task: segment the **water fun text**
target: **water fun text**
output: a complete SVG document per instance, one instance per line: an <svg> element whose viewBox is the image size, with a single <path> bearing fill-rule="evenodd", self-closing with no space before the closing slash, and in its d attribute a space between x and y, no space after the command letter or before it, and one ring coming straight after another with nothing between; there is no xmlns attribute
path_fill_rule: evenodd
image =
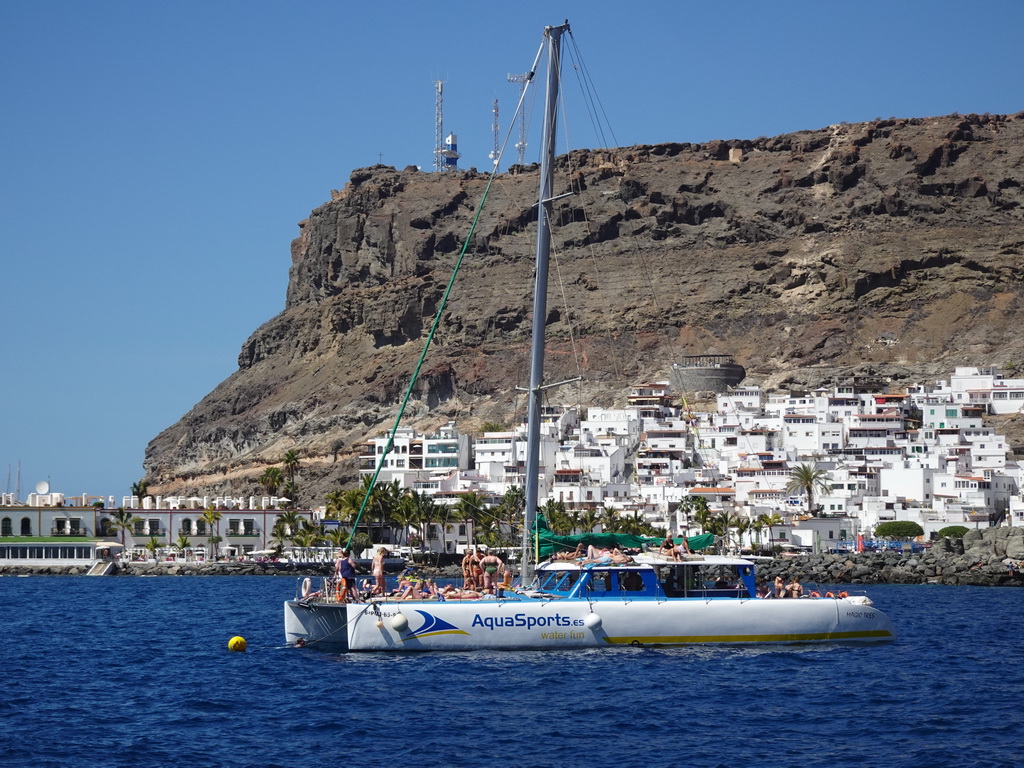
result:
<svg viewBox="0 0 1024 768"><path fill-rule="evenodd" d="M511 627L531 629L535 627L559 627L584 626L583 620L557 614L549 616L533 617L522 613L518 613L511 616L497 617L483 617L479 614L475 615L471 627L485 627L491 630L502 627Z"/></svg>

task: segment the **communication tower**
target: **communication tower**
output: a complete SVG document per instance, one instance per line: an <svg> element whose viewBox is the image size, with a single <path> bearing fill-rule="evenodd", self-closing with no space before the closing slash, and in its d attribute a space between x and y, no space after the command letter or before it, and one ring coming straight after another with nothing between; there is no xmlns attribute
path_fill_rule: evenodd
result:
<svg viewBox="0 0 1024 768"><path fill-rule="evenodd" d="M517 150L517 161L519 165L523 165L525 160L526 144L525 104L522 104L522 96L525 90L526 85L530 78L529 74L509 74L507 78L509 83L519 84L520 88L520 102L519 127L519 139L515 146Z"/></svg>
<svg viewBox="0 0 1024 768"><path fill-rule="evenodd" d="M438 79L435 83L435 137L434 160L434 170L439 171L443 170L443 153L444 149L443 138L443 81Z"/></svg>
<svg viewBox="0 0 1024 768"><path fill-rule="evenodd" d="M499 161L500 145L499 101L496 97L493 104L493 121L492 125L493 135L493 149L489 156L496 168Z"/></svg>
<svg viewBox="0 0 1024 768"><path fill-rule="evenodd" d="M457 150L457 138L454 133L450 133L447 138L444 138L443 122L443 81L437 80L435 84L435 133L434 166L435 171L457 170L457 162L460 156Z"/></svg>

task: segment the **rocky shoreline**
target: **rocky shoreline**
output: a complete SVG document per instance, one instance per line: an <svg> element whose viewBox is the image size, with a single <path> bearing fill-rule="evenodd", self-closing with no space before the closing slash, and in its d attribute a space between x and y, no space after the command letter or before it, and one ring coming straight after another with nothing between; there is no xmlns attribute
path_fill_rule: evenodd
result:
<svg viewBox="0 0 1024 768"><path fill-rule="evenodd" d="M1002 527L968 531L962 539L939 539L923 554L896 551L808 555L781 557L759 567L759 575L770 581L778 574L787 579L796 578L807 585L857 584L931 584L989 586L1024 586L1024 528ZM185 562L136 563L117 564L112 575L147 576L324 576L333 572L333 564L305 564L218 562L191 563ZM0 564L0 575L86 575L92 564L39 566ZM423 566L417 569L424 574L439 578L458 578L460 570L456 564L444 567Z"/></svg>

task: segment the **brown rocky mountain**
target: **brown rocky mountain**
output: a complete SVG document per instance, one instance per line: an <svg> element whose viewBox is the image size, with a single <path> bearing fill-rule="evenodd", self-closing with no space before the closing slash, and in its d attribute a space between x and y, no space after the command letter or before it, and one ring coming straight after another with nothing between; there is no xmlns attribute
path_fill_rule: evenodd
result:
<svg viewBox="0 0 1024 768"><path fill-rule="evenodd" d="M684 354L730 353L747 369L749 382L791 387L830 382L869 368L899 384L945 377L955 365L1024 363L1024 191L1024 114L881 120L758 139L576 151L559 159L558 193L577 192L557 200L549 328L548 380L583 375L584 384L548 393L553 402L621 405L630 383L666 377L670 364ZM153 492L257 492L256 476L292 448L300 455L303 503L354 478L359 442L390 427L488 180L474 171L438 174L376 166L355 171L346 186L298 226L284 311L255 331L242 347L238 370L147 447L145 469ZM526 384L537 169L523 168L495 178L404 423L425 430L454 419L465 433L485 421L511 423L523 417L517 385Z"/></svg>

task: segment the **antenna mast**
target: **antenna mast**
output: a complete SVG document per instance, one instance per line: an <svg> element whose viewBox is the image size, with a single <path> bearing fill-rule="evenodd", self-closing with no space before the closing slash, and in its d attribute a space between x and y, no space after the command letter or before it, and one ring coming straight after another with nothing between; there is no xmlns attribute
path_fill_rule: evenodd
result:
<svg viewBox="0 0 1024 768"><path fill-rule="evenodd" d="M530 78L529 74L510 74L506 77L509 83L519 84L520 88L519 139L515 146L517 150L517 163L522 166L525 162L526 144L526 136L525 105L522 97L528 82Z"/></svg>
<svg viewBox="0 0 1024 768"><path fill-rule="evenodd" d="M436 94L435 99L435 137L434 160L434 170L437 172L443 170L443 153L444 149L443 128L443 81L438 79L435 83Z"/></svg>
<svg viewBox="0 0 1024 768"><path fill-rule="evenodd" d="M499 162L500 146L500 134L499 111L499 102L496 97L493 104L493 121L492 125L493 135L493 149L490 155L496 170Z"/></svg>

